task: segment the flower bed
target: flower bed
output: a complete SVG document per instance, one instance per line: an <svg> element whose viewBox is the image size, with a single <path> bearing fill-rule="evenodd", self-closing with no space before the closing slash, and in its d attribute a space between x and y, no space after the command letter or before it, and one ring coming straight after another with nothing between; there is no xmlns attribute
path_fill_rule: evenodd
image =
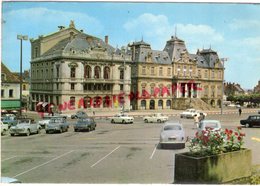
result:
<svg viewBox="0 0 260 186"><path fill-rule="evenodd" d="M189 152L175 155L175 168L174 179L175 183L223 183L240 178L247 177L251 175L251 157L252 155L251 150L242 148L243 143L243 139L245 134L241 132L241 128L239 126L235 131L226 129L225 131L217 130L215 131L209 128L201 132L197 132L194 138L190 140Z"/></svg>

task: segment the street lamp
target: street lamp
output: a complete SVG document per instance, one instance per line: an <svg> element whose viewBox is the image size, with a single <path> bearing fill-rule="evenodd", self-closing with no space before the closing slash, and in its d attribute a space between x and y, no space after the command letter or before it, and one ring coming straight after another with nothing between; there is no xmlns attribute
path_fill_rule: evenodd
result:
<svg viewBox="0 0 260 186"><path fill-rule="evenodd" d="M20 40L20 115L22 115L22 85L23 81L22 74L22 41L24 40L28 40L28 36L26 35L17 35L17 39Z"/></svg>
<svg viewBox="0 0 260 186"><path fill-rule="evenodd" d="M222 93L221 108L221 116L223 113L223 107L224 103L223 105L224 99L224 73L225 67L224 66L225 62L229 59L227 58L221 58L221 60L223 64L223 72L222 81L223 79L222 86Z"/></svg>

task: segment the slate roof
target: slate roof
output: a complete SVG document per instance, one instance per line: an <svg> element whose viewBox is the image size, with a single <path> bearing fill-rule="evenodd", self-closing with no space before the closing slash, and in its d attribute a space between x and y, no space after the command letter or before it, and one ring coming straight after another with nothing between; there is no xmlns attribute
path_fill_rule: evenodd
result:
<svg viewBox="0 0 260 186"><path fill-rule="evenodd" d="M146 63L146 57L147 59L149 55L150 56L153 63L164 64L170 64L172 63L170 58L167 52L163 51L153 50L150 48L150 44L148 44L142 41L138 42L136 42L131 45L136 47L135 54L135 61L139 62L143 62Z"/></svg>
<svg viewBox="0 0 260 186"><path fill-rule="evenodd" d="M6 75L6 79L2 79L1 77L1 82L6 83L19 83L20 81L18 77L17 79L17 76L13 73L2 63L1 64L1 74L5 74Z"/></svg>
<svg viewBox="0 0 260 186"><path fill-rule="evenodd" d="M169 40L168 40L164 49L164 51L168 52L169 56L172 61L179 59L181 55L181 53L186 52L187 52L187 51L184 41L180 39L175 36L174 37L172 36L173 37Z"/></svg>
<svg viewBox="0 0 260 186"><path fill-rule="evenodd" d="M57 43L57 44L42 55L43 57L46 56L53 54L62 54L62 52L68 52L72 50L76 52L86 52L95 48L102 48L107 50L108 54L112 54L112 51L113 53L115 49L110 45L105 43L103 40L98 38L84 33L81 33L76 35L72 38L73 39L69 38L63 39L63 40Z"/></svg>

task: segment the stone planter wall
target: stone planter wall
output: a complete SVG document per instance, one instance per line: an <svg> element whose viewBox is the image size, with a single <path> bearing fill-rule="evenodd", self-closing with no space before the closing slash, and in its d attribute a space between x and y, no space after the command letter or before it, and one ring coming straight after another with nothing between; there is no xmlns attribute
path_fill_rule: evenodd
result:
<svg viewBox="0 0 260 186"><path fill-rule="evenodd" d="M233 180L245 177L249 177L251 174L251 167L252 155L251 150L247 149L243 149L245 150L236 151L222 154L213 156L199 157L201 158L188 156L187 153L176 154L175 157L174 183L224 183Z"/></svg>

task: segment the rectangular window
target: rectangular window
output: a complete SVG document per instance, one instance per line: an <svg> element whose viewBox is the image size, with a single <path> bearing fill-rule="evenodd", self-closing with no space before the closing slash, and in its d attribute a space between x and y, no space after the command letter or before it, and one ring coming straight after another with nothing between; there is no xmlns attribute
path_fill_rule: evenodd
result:
<svg viewBox="0 0 260 186"><path fill-rule="evenodd" d="M209 71L205 70L204 78L208 78L208 72Z"/></svg>
<svg viewBox="0 0 260 186"><path fill-rule="evenodd" d="M9 97L13 97L13 89L10 89L9 92Z"/></svg>
<svg viewBox="0 0 260 186"><path fill-rule="evenodd" d="M5 97L3 88L1 91L1 97Z"/></svg>
<svg viewBox="0 0 260 186"><path fill-rule="evenodd" d="M75 83L71 83L71 90L75 90Z"/></svg>
<svg viewBox="0 0 260 186"><path fill-rule="evenodd" d="M154 75L155 73L155 68L153 67L151 67L151 74Z"/></svg>
<svg viewBox="0 0 260 186"><path fill-rule="evenodd" d="M124 86L123 88L123 86L125 85L120 85L120 91L123 91Z"/></svg>
<svg viewBox="0 0 260 186"><path fill-rule="evenodd" d="M56 67L57 75L56 73L58 79L59 77L59 66Z"/></svg>
<svg viewBox="0 0 260 186"><path fill-rule="evenodd" d="M170 76L171 74L171 68L168 68L167 71L167 76Z"/></svg>
<svg viewBox="0 0 260 186"><path fill-rule="evenodd" d="M163 76L163 67L160 67L159 70L159 76Z"/></svg>
<svg viewBox="0 0 260 186"><path fill-rule="evenodd" d="M142 66L142 74L145 75L146 73L146 67L144 66Z"/></svg>

